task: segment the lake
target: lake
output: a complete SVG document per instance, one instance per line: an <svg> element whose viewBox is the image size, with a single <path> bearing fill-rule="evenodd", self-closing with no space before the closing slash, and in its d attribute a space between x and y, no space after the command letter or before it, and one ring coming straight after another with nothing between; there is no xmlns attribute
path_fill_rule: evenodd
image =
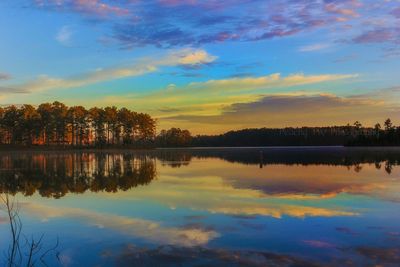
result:
<svg viewBox="0 0 400 267"><path fill-rule="evenodd" d="M4 200L8 200L20 221L21 234L19 248L21 255L16 254L13 261L28 262L27 252L32 241L40 244L33 255L37 266L137 266L373 266L398 266L400 259L400 148L312 148L292 148L192 149L140 151L26 152L0 152L0 190L3 201L0 215L1 251L1 266L6 265L13 243Z"/></svg>

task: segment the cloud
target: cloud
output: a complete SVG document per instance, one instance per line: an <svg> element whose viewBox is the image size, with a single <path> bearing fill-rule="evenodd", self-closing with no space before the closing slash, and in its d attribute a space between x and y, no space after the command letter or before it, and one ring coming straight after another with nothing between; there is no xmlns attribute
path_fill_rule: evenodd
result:
<svg viewBox="0 0 400 267"><path fill-rule="evenodd" d="M364 32L353 39L354 44L355 43L361 44L374 43L380 43L395 42L399 42L400 40L399 36L400 32L400 28L395 28L381 27L375 29Z"/></svg>
<svg viewBox="0 0 400 267"><path fill-rule="evenodd" d="M382 43L393 42L392 38L399 35L394 25L397 25L400 12L397 1L354 0L324 1L317 0L303 1L283 0L271 4L261 0L248 1L236 0L217 1L213 0L196 1L140 0L131 1L81 0L31 0L37 8L59 12L67 12L80 14L86 19L94 19L105 22L104 32L102 40L114 40L123 48L131 48L145 46L154 46L162 48L181 47L200 47L206 44L213 43L246 41L251 42L280 38L303 34L317 29L322 36L340 34L340 38L359 44L378 41ZM372 24L379 25L379 30L373 28ZM380 28L386 32L379 33Z"/></svg>
<svg viewBox="0 0 400 267"><path fill-rule="evenodd" d="M8 218L4 216L5 217L1 216L0 217L0 224L3 224L4 222L4 224L9 222Z"/></svg>
<svg viewBox="0 0 400 267"><path fill-rule="evenodd" d="M397 18L400 18L400 7L393 9L391 13L391 14Z"/></svg>
<svg viewBox="0 0 400 267"><path fill-rule="evenodd" d="M361 255L371 260L377 265L385 266L385 265L389 266L393 264L397 264L400 260L400 249L397 247L383 247L385 248L379 247L357 247L359 248L355 248L355 251Z"/></svg>
<svg viewBox="0 0 400 267"><path fill-rule="evenodd" d="M71 38L73 34L73 31L72 31L70 26L63 26L59 31L57 34L55 38L60 44L67 46L71 45Z"/></svg>
<svg viewBox="0 0 400 267"><path fill-rule="evenodd" d="M332 62L336 63L345 63L355 60L359 57L359 55L355 53L351 54L349 54L347 55L341 56L337 58Z"/></svg>
<svg viewBox="0 0 400 267"><path fill-rule="evenodd" d="M195 1L162 1L158 0L138 1L123 1L77 0L34 0L37 6L41 8L55 11L72 12L81 14L85 17L104 18L113 31L112 35L123 47L128 48L150 45L160 47L187 46L199 46L204 44L231 41L257 41L275 38L279 38L298 34L322 27L329 27L344 20L348 22L358 17L358 9L362 7L355 0L329 1L321 1L317 0L305 1L282 0L271 5L261 0L247 1L235 0L217 1L213 0ZM117 20L110 20L110 16L117 17Z"/></svg>
<svg viewBox="0 0 400 267"><path fill-rule="evenodd" d="M161 125L160 127L169 127L183 123L188 127L186 122L190 121L190 116L194 116L193 121L196 125L198 120L202 120L200 116L210 116L212 122L223 112L228 107L236 103L248 103L256 101L263 95L274 90L293 90L296 86L300 86L316 84L327 82L337 82L358 77L358 74L327 74L315 75L295 74L284 76L278 73L256 77L246 77L215 80L211 80L200 82L193 82L183 86L172 86L148 93L127 94L122 96L109 96L93 99L97 105L107 105L111 102L118 106L130 106L149 113L158 118ZM206 129L210 129L210 126L202 129L201 134ZM216 131L222 130L214 127ZM198 129L193 129L196 134ZM206 125L202 124L202 128Z"/></svg>
<svg viewBox="0 0 400 267"><path fill-rule="evenodd" d="M328 242L317 240L303 240L303 242L309 246L316 248L335 248L338 247L334 244Z"/></svg>
<svg viewBox="0 0 400 267"><path fill-rule="evenodd" d="M162 107L164 108L160 108L159 111L165 113L169 113L181 111L180 109L167 107Z"/></svg>
<svg viewBox="0 0 400 267"><path fill-rule="evenodd" d="M338 2L330 2L326 4L325 5L325 10L330 13L333 13L345 16L353 17L357 17L360 15L353 9L358 6L360 5L355 5L354 3L359 1L352 1L353 3L352 8L346 8L347 5L348 7L348 3L346 3L342 6L341 4L340 6L340 1L336 1Z"/></svg>
<svg viewBox="0 0 400 267"><path fill-rule="evenodd" d="M145 187L142 191L130 192L123 192L117 197L124 199L141 199L145 201L150 200L166 206L175 208L179 207L199 211L206 211L210 213L233 215L241 215L250 216L257 215L281 218L284 216L288 216L300 218L311 217L357 216L357 212L345 210L339 207L322 207L304 204L301 199L287 198L293 201L289 203L282 201L273 201L278 200L279 196L266 194L257 188L248 188L237 186L229 179L234 175L243 175L244 172L249 173L247 168L244 170L240 165L229 171L221 171L223 167L227 168L221 160L200 163L187 170L177 170L173 168L165 167L157 183L153 183L151 187ZM208 170L212 170L210 175L204 172L204 166ZM220 192L225 192L222 196Z"/></svg>
<svg viewBox="0 0 400 267"><path fill-rule="evenodd" d="M310 52L323 50L328 48L332 45L328 44L325 44L321 43L319 44L314 44L300 47L299 50L301 52Z"/></svg>
<svg viewBox="0 0 400 267"><path fill-rule="evenodd" d="M357 77L357 74L329 74L315 75L295 74L284 76L278 73L256 77L246 77L215 80L210 80L202 82L195 82L182 86L172 86L150 93L144 93L130 94L122 96L109 96L101 98L93 99L97 105L106 105L111 102L119 106L132 106L139 110L148 112L159 119L160 123L177 123L182 122L184 116L203 116L220 115L225 108L235 103L244 103L253 102L260 98L261 95L280 88L289 88L326 82L336 82ZM162 128L170 126L163 124ZM165 110L171 111L166 115ZM177 108L177 112L170 112ZM197 117L193 119L197 122Z"/></svg>
<svg viewBox="0 0 400 267"><path fill-rule="evenodd" d="M107 4L106 1L98 0L33 0L37 7L58 11L75 12L90 16L106 17L107 16L124 16L129 14L129 10L115 5Z"/></svg>
<svg viewBox="0 0 400 267"><path fill-rule="evenodd" d="M11 75L6 73L1 73L0 71L0 81L4 80L8 80L11 79Z"/></svg>
<svg viewBox="0 0 400 267"><path fill-rule="evenodd" d="M187 44L198 45L230 41L257 41L290 36L337 23L342 19L351 20L358 16L356 9L360 7L352 1L341 1L342 3L333 3L325 4L320 1L305 1L295 2L288 0L281 1L270 5L261 0L249 1L227 0L223 4L216 1L193 1L189 2L165 1L160 2L148 1L149 4L145 7L139 3L134 6L140 11L140 20L126 23L120 23L114 28L115 32L114 37L127 47L154 45L161 47L167 47ZM167 14L181 14L172 19Z"/></svg>
<svg viewBox="0 0 400 267"><path fill-rule="evenodd" d="M395 118L400 110L399 105L394 103L389 99L385 99L380 95L342 97L330 94L307 94L300 92L299 93L281 94L274 94L259 96L258 100L233 104L225 106L220 114L210 115L179 115L162 118L163 120L170 121L178 125L183 124L190 125L192 132L197 132L202 133L200 129L213 128L218 128L218 132L234 129L258 127L263 125L269 127L281 127L290 126L294 127L309 126L323 126L328 124L345 125L359 119L368 125L374 125L377 121L381 121L388 117Z"/></svg>
<svg viewBox="0 0 400 267"><path fill-rule="evenodd" d="M318 267L321 265L315 261L296 256L274 253L266 251L255 251L242 249L238 250L232 250L219 248L193 247L185 248L174 246L161 246L149 249L133 245L128 245L122 250L115 254L107 253L107 257L113 258L116 262L116 266L204 266L206 261L206 266L295 266L301 266Z"/></svg>
<svg viewBox="0 0 400 267"><path fill-rule="evenodd" d="M280 73L277 73L266 76L256 77L236 78L219 80L210 80L206 82L196 82L189 84L189 88L220 90L246 90L263 88L282 87L296 86L301 85L325 82L345 79L354 78L358 76L357 74L343 75L328 74L324 75L312 75L308 76L303 74L295 74L284 77L282 77Z"/></svg>
<svg viewBox="0 0 400 267"><path fill-rule="evenodd" d="M68 78L60 78L50 77L46 75L39 76L36 80L17 85L9 86L11 88L4 88L3 92L14 93L28 93L56 89L75 88L106 81L124 78L134 77L148 74L149 73L156 72L159 68L164 67L183 66L181 67L200 66L213 62L217 58L203 50L185 49L180 50L174 50L161 57L143 58L135 61L130 65L113 68L100 69Z"/></svg>
<svg viewBox="0 0 400 267"><path fill-rule="evenodd" d="M400 12L396 1L355 0L325 1L316 0L304 1L282 0L270 4L260 0L249 1L235 0L217 1L213 0L195 1L162 1L158 0L138 1L74 0L32 0L37 8L59 12L67 12L80 14L86 19L94 19L105 22L105 32L101 40L114 40L123 48L130 48L146 46L155 46L160 48L183 47L200 47L206 44L213 43L246 41L251 42L287 37L307 33L319 29L322 36L340 34L340 38L359 44L371 42L390 43L392 39L399 35L396 29ZM310 47L311 51L318 50L318 47ZM379 33L380 28L385 33ZM379 28L375 30L373 24ZM305 47L305 52L309 50Z"/></svg>
<svg viewBox="0 0 400 267"><path fill-rule="evenodd" d="M214 166L208 160L208 164L214 168L208 170L209 175L219 176L228 184L238 189L251 189L260 191L266 196L270 198L285 199L301 201L304 200L314 200L333 199L337 197L341 194L358 195L366 196L387 201L399 202L400 198L396 193L400 188L400 181L393 180L391 176L386 174L384 169L379 169L367 163L354 166L354 171L349 171L348 167L337 168L337 166L321 165L309 164L306 169L303 165L269 164L265 166L267 172L261 173L257 176L252 176L248 166L235 167L228 171L226 169L229 163L224 163L218 162L219 166ZM202 173L201 168L206 166L194 166L190 165L190 171L198 173ZM356 168L362 168L362 175L356 171ZM183 175L189 176L189 173L184 173ZM319 175L324 172L323 176Z"/></svg>
<svg viewBox="0 0 400 267"><path fill-rule="evenodd" d="M361 45L370 44L378 44L385 50L391 47L400 45L400 32L398 12L399 12L398 1L384 1L380 2L376 1L377 2L365 4L366 12L373 12L371 13L367 13L363 15L364 18L358 24L354 25L354 36L350 38L350 42Z"/></svg>
<svg viewBox="0 0 400 267"><path fill-rule="evenodd" d="M194 51L188 50L184 50L186 54L182 54L180 57L178 52L177 54L180 58L179 63L179 65L186 66L195 66L199 65L208 64L213 62L218 58L215 56L211 55L204 50L192 50Z"/></svg>

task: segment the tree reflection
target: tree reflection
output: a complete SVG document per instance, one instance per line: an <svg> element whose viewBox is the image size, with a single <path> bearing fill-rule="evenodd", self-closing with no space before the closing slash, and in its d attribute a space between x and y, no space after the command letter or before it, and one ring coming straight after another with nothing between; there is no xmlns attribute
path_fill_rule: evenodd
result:
<svg viewBox="0 0 400 267"><path fill-rule="evenodd" d="M162 164L175 168L183 167L189 165L193 159L219 159L229 162L257 166L261 167L272 164L297 165L321 165L346 166L356 172L362 172L363 164L372 164L377 169L382 169L391 175L395 165L400 165L400 150L358 149L349 150L345 149L273 149L203 149L155 150L143 152L136 151L127 153L105 152L98 153L94 152L66 153L55 152L39 153L8 153L0 154L0 193L7 193L14 195L19 192L27 196L37 193L45 197L60 198L69 193L100 192L109 192L126 191L137 186L149 184L157 176L156 167L156 159Z"/></svg>
<svg viewBox="0 0 400 267"><path fill-rule="evenodd" d="M192 151L176 150L173 149L169 150L163 150L157 151L156 155L157 159L159 159L163 165L167 165L174 168L178 168L184 166L188 166L190 163L194 155Z"/></svg>
<svg viewBox="0 0 400 267"><path fill-rule="evenodd" d="M50 153L44 154L6 155L0 156L0 193L8 193L14 195L19 192L23 193L26 197L38 192L41 196L48 197L59 198L69 193L83 193L87 191L96 192L104 191L109 192L125 191L140 185L145 185L151 182L156 176L156 168L154 160L147 156L137 156L125 154L81 153L62 154Z"/></svg>
<svg viewBox="0 0 400 267"><path fill-rule="evenodd" d="M264 166L273 164L296 165L317 165L346 166L356 172L361 172L364 164L374 164L377 169L381 169L383 163L386 173L391 174L393 167L400 164L400 149L381 149L377 148L365 149L320 148L307 148L309 149L295 148L288 149L282 148L270 148L264 149L260 148L248 149L226 149L213 148L209 149L197 149L159 150L151 154L160 160L162 164L175 168L189 165L193 158L202 159L215 158L224 160L228 162L250 165L258 165L260 169Z"/></svg>

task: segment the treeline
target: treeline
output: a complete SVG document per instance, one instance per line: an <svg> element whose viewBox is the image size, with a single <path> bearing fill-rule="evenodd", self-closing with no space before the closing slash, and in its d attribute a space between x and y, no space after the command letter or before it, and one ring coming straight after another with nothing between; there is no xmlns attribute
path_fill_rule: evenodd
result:
<svg viewBox="0 0 400 267"><path fill-rule="evenodd" d="M327 127L273 128L248 129L233 131L218 135L204 135L192 136L189 131L178 128L172 128L168 130L163 130L156 136L156 120L147 114L135 112L125 108L108 107L102 108L95 107L88 109L82 106L75 106L69 107L62 103L57 101L53 103L45 103L35 107L31 105L0 107L0 145L17 145L28 146L37 145L83 147L103 147L114 146L137 147L224 147L269 146L336 146L340 145L359 146L387 146L400 145L400 128L393 125L392 121L388 118L384 123L382 128L379 123L372 127L363 127L361 123L357 121L352 125Z"/></svg>
<svg viewBox="0 0 400 267"><path fill-rule="evenodd" d="M193 139L190 132L187 130L183 130L179 128L172 128L168 130L162 130L156 139L156 145L159 147L187 147L192 145L192 141Z"/></svg>
<svg viewBox="0 0 400 267"><path fill-rule="evenodd" d="M374 128L359 128L349 125L347 126L319 127L285 128L270 128L246 129L235 131L230 131L226 133L218 135L205 135L191 136L184 130L174 128L167 131L157 137L157 145L164 147L244 147L267 146L335 146L344 145L350 142L361 134L370 135L374 134Z"/></svg>
<svg viewBox="0 0 400 267"><path fill-rule="evenodd" d="M247 147L256 146L307 146L311 145L316 146L331 145L342 145L349 141L354 133L354 128L345 126L343 127L335 126L333 127L313 127L291 128L271 128L249 129L228 132L220 135L212 136L208 136L204 135L195 137L193 140L193 145L202 147L207 146Z"/></svg>
<svg viewBox="0 0 400 267"><path fill-rule="evenodd" d="M31 105L23 105L19 107L11 106L0 108L0 144L19 145L31 146L32 145L51 145L90 146L125 145L148 146L153 145L156 133L156 122L150 115L142 113L138 113L125 108L108 107L102 108L95 107L87 109L82 106L77 106L69 107L60 102L40 104L37 108Z"/></svg>
<svg viewBox="0 0 400 267"><path fill-rule="evenodd" d="M245 129L236 131L230 131L226 133L218 135L205 135L191 136L189 131L177 128L173 128L167 131L162 131L156 140L157 146L162 147L244 147L267 146L341 146L345 145L352 146L389 146L400 145L400 127L394 126L390 119L386 119L382 128L379 123L372 127L363 127L361 123L357 121L352 125L326 127L272 128Z"/></svg>
<svg viewBox="0 0 400 267"><path fill-rule="evenodd" d="M392 122L391 119L388 119L384 122L383 127L378 123L374 126L374 135L367 135L362 133L357 136L348 143L348 145L353 146L400 146L400 126L396 127ZM358 125L361 127L361 124Z"/></svg>

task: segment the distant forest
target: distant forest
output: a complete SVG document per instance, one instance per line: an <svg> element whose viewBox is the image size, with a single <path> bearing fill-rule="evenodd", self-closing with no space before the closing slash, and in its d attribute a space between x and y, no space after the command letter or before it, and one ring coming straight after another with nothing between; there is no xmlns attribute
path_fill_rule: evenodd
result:
<svg viewBox="0 0 400 267"><path fill-rule="evenodd" d="M357 121L353 125L325 127L275 128L246 129L233 131L218 135L200 135L194 136L187 130L176 128L161 131L157 136L156 125L156 120L148 114L135 112L125 108L108 107L102 108L95 107L88 109L82 106L69 107L59 101L52 103L45 103L35 107L31 105L0 107L0 144L7 147L12 146L30 147L34 146L65 147L93 147L97 148L108 147L150 148L159 147L224 147L269 146L336 146L340 145L355 146L389 146L400 145L400 128L393 125L392 121L388 119L383 123L383 127L378 123L373 127L363 127L361 123Z"/></svg>
<svg viewBox="0 0 400 267"><path fill-rule="evenodd" d="M395 146L400 145L400 128L393 125L389 118L384 122L383 127L378 123L373 127L363 127L361 123L357 121L352 125L325 127L278 128L269 128L247 129L232 131L219 135L205 135L191 136L189 131L176 128L161 132L157 139L158 146L165 147L242 147L265 146L368 146Z"/></svg>

